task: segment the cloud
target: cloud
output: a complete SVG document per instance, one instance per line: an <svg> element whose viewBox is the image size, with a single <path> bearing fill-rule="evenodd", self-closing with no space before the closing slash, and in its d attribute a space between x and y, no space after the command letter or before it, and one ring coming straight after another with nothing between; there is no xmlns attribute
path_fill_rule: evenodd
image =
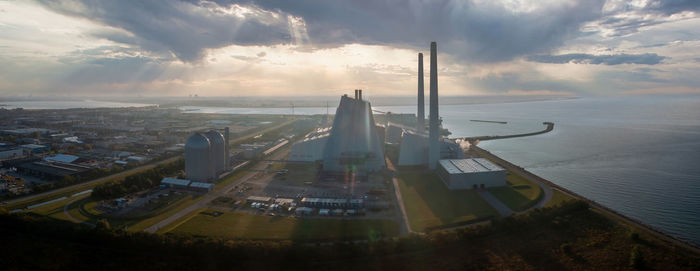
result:
<svg viewBox="0 0 700 271"><path fill-rule="evenodd" d="M201 59L206 49L219 48L234 44L243 45L266 45L288 43L294 39L289 32L291 22L289 17L259 9L236 5L220 6L211 2L203 1L195 3L162 0L142 1L107 1L93 0L71 1L57 1L39 0L44 6L63 14L88 19L117 29L113 31L104 31L92 34L98 37L124 44L139 46L146 50L158 53L172 53L182 61L191 62Z"/></svg>
<svg viewBox="0 0 700 271"><path fill-rule="evenodd" d="M666 57L658 55L654 53L648 53L644 54L621 54L603 55L581 54L546 55L535 55L526 57L528 61L543 63L552 63L556 64L573 63L596 64L610 65L631 64L655 65L661 63Z"/></svg>
<svg viewBox="0 0 700 271"><path fill-rule="evenodd" d="M346 44L389 45L402 48L427 49L429 41L438 41L441 51L470 61L489 62L507 61L525 55L548 52L577 34L582 24L600 18L603 0L571 1L544 4L528 3L517 5L476 0L466 1L449 0L396 2L391 0L364 0L354 1L332 0L316 1L312 0L210 1L105 1L93 0L59 1L39 0L42 4L62 14L89 19L116 28L118 31L103 31L95 36L125 44L136 45L153 52L172 53L183 61L192 62L201 59L206 50L231 45L255 45L298 44L304 46L299 49L338 47Z"/></svg>
<svg viewBox="0 0 700 271"><path fill-rule="evenodd" d="M595 22L593 27L598 29L599 32L608 37L619 37L637 33L643 28L661 24L671 21L688 19L694 17L693 15L681 16L671 16L689 12L695 13L700 11L700 1L694 0L660 0L638 1L616 0L607 0L604 7L604 15L599 21Z"/></svg>

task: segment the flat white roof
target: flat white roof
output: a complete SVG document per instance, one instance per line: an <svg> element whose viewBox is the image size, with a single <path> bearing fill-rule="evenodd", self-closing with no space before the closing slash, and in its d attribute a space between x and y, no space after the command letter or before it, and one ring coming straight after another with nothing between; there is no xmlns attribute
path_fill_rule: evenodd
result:
<svg viewBox="0 0 700 271"><path fill-rule="evenodd" d="M166 178L162 179L161 183L164 184L178 185L187 186L191 182L190 180L186 180L173 178Z"/></svg>
<svg viewBox="0 0 700 271"><path fill-rule="evenodd" d="M440 165L450 174L473 173L480 172L503 171L504 169L496 165L484 158L469 158L467 159L447 159L439 160Z"/></svg>
<svg viewBox="0 0 700 271"><path fill-rule="evenodd" d="M57 155L46 157L45 160L50 161L54 161L67 163L71 163L80 158L78 156L63 154L57 154Z"/></svg>
<svg viewBox="0 0 700 271"><path fill-rule="evenodd" d="M215 185L211 183L193 182L190 185L190 187L199 188L213 188Z"/></svg>

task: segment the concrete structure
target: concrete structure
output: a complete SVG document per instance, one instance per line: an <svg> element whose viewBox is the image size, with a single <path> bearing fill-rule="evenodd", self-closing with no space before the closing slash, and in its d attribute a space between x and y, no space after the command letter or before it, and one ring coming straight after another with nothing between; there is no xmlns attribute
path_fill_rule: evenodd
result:
<svg viewBox="0 0 700 271"><path fill-rule="evenodd" d="M191 182L190 180L186 180L174 178L166 178L168 177L161 179L161 184L166 186L169 188L187 189Z"/></svg>
<svg viewBox="0 0 700 271"><path fill-rule="evenodd" d="M409 130L404 130L399 150L398 165L401 166L424 166L428 164L429 139L426 134L419 134ZM460 145L448 139L441 139L439 143L439 159L457 159L464 158L464 151L460 146Z"/></svg>
<svg viewBox="0 0 700 271"><path fill-rule="evenodd" d="M211 158L212 168L214 172L213 175L217 176L225 171L226 162L225 143L224 138L222 134L214 130L210 130L204 135L208 138L211 145L210 154Z"/></svg>
<svg viewBox="0 0 700 271"><path fill-rule="evenodd" d="M201 133L195 133L187 139L185 146L185 169L187 178L194 181L205 182L214 178L214 170L212 161L211 160L212 156L210 155L211 147L209 139Z"/></svg>
<svg viewBox="0 0 700 271"><path fill-rule="evenodd" d="M425 127L425 122L424 124L425 119L424 108L424 86L423 63L423 54L419 52L418 57L418 83L417 112L417 116L416 131L423 134Z"/></svg>
<svg viewBox="0 0 700 271"><path fill-rule="evenodd" d="M8 148L10 149L6 149L0 150L0 159L12 159L22 157L24 156L24 150L20 148Z"/></svg>
<svg viewBox="0 0 700 271"><path fill-rule="evenodd" d="M386 135L385 139L386 143L393 144L397 144L401 142L401 140L402 134L404 129L398 125L397 125L393 123L388 123L387 126L386 131Z"/></svg>
<svg viewBox="0 0 700 271"><path fill-rule="evenodd" d="M225 129L225 135L224 133L225 141L224 149L225 153L225 167L224 167L226 171L230 170L231 163L230 156L229 143L230 145L230 133L228 125Z"/></svg>
<svg viewBox="0 0 700 271"><path fill-rule="evenodd" d="M79 159L80 157L72 155L62 154L56 154L56 155L45 157L44 160L52 162L59 162L68 163L72 163Z"/></svg>
<svg viewBox="0 0 700 271"><path fill-rule="evenodd" d="M21 145L20 148L27 150L32 153L40 153L49 151L50 149L48 146L35 144L28 144L24 145Z"/></svg>
<svg viewBox="0 0 700 271"><path fill-rule="evenodd" d="M378 135L375 122L373 116L370 103L362 100L362 90L356 90L356 97L353 99L346 95L342 96L334 118L333 126L324 149L323 162L323 171L336 174L343 174L350 171L362 174L379 170L385 167L384 155L382 145L383 143Z"/></svg>
<svg viewBox="0 0 700 271"><path fill-rule="evenodd" d="M189 185L188 189L193 191L207 193L211 191L215 188L215 185L211 183L193 182L192 181Z"/></svg>
<svg viewBox="0 0 700 271"><path fill-rule="evenodd" d="M498 166L483 158L473 158L471 159L447 159L439 160L439 167L437 171L438 174L449 190L457 190L483 188L506 186L506 170Z"/></svg>
<svg viewBox="0 0 700 271"><path fill-rule="evenodd" d="M323 155L324 149L328 139L328 134L319 136L316 137L306 138L302 141L296 143L292 146L289 157L289 161L301 161L312 162L319 161L323 160Z"/></svg>
<svg viewBox="0 0 700 271"><path fill-rule="evenodd" d="M45 180L53 181L60 180L68 176L77 177L93 169L93 167L72 163L67 163L55 161L35 161L31 162L23 163L16 166L19 173L32 175Z"/></svg>
<svg viewBox="0 0 700 271"><path fill-rule="evenodd" d="M430 169L435 169L439 158L439 127L438 92L437 63L437 49L436 42L431 42L430 71L430 105L429 140L428 163Z"/></svg>

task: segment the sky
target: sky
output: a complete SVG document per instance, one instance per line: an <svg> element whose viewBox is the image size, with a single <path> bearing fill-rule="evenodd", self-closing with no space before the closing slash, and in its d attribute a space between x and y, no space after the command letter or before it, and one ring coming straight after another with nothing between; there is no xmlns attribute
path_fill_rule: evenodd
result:
<svg viewBox="0 0 700 271"><path fill-rule="evenodd" d="M175 0L36 0L0 1L0 96L187 96L196 94L201 97L246 96L339 95L360 88L370 95L415 95L417 83L417 53L424 53L426 77L429 72L429 43L436 40L438 47L439 90L441 95L563 95L586 96L652 94L700 93L700 0L578 0L500 0L303 0L219 1Z"/></svg>

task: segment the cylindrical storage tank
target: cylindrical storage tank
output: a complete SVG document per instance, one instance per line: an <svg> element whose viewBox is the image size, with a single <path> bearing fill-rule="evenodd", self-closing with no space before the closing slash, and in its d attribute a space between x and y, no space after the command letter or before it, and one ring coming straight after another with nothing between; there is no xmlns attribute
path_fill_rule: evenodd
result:
<svg viewBox="0 0 700 271"><path fill-rule="evenodd" d="M211 159L211 145L209 139L201 133L195 133L187 139L185 146L185 165L186 175L189 180L194 181L201 182L209 180L212 176Z"/></svg>
<svg viewBox="0 0 700 271"><path fill-rule="evenodd" d="M211 145L211 154L213 158L212 162L215 174L217 176L225 170L225 159L226 161L225 152L225 141L223 135L217 131L213 130L209 130L205 135L209 140Z"/></svg>

